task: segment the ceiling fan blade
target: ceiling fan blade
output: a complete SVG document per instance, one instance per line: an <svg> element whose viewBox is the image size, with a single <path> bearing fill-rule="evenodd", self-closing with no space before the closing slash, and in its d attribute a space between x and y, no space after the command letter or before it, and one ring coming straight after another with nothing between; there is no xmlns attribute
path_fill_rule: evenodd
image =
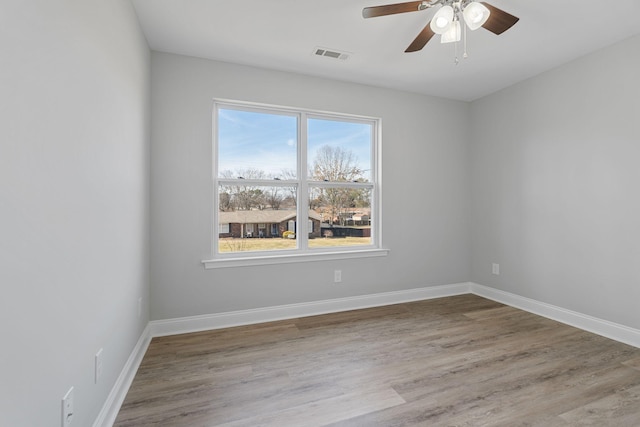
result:
<svg viewBox="0 0 640 427"><path fill-rule="evenodd" d="M490 15L488 20L481 26L497 35L501 34L510 28L517 22L518 22L519 18L514 16L495 7L485 2L480 2L490 10Z"/></svg>
<svg viewBox="0 0 640 427"><path fill-rule="evenodd" d="M422 31L418 35L410 45L405 51L405 53L418 51L422 49L429 41L435 34L430 26L430 20Z"/></svg>
<svg viewBox="0 0 640 427"><path fill-rule="evenodd" d="M369 7L365 7L362 13L364 18L368 18L388 15L400 13L419 11L419 7L424 1L412 1L403 3L391 4L379 6Z"/></svg>

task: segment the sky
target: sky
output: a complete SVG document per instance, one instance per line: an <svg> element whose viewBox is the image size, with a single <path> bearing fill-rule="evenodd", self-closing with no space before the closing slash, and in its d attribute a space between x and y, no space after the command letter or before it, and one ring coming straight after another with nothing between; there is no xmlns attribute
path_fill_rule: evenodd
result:
<svg viewBox="0 0 640 427"><path fill-rule="evenodd" d="M282 170L295 171L297 151L297 115L263 113L220 108L218 116L218 177L223 170L239 171L251 168L264 171L269 176L283 178ZM372 125L367 123L342 121L327 119L309 118L308 123L308 165L312 165L317 149L327 144L353 153L359 167L365 171L365 177L370 179L369 172L371 168L371 145Z"/></svg>

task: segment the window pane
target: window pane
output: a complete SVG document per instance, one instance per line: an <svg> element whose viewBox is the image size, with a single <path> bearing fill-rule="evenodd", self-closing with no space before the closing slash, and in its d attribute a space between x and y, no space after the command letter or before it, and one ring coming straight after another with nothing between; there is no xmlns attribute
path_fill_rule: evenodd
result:
<svg viewBox="0 0 640 427"><path fill-rule="evenodd" d="M366 123L321 119L308 119L308 161L309 179L320 181L331 181L350 182L354 181L371 182L371 176L372 124Z"/></svg>
<svg viewBox="0 0 640 427"><path fill-rule="evenodd" d="M219 228L218 252L267 251L289 249L297 249L297 244L295 230L297 221L296 202L296 187L264 186L243 185L240 181L238 184L220 184L218 193L219 203L218 222L227 226Z"/></svg>
<svg viewBox="0 0 640 427"><path fill-rule="evenodd" d="M295 116L219 108L218 113L217 128L218 146L218 177L223 178L268 179L291 179L296 177L297 149L297 117Z"/></svg>
<svg viewBox="0 0 640 427"><path fill-rule="evenodd" d="M379 211L371 202L379 199L378 174L376 170L379 120L336 113L315 112L282 107L227 101L214 101L214 184L217 191L214 246L221 260L236 258L228 254L246 254L252 258L270 255L274 250L284 257L290 254L313 255L324 252L315 248L326 248L329 253L334 247L348 253L349 246L356 250L380 242L380 230L370 228L379 225L379 218L371 221L371 212ZM298 218L297 206L308 207L308 217Z"/></svg>
<svg viewBox="0 0 640 427"><path fill-rule="evenodd" d="M314 228L315 232L310 235L309 248L354 246L361 245L368 245L372 244L371 235L371 190L360 188L332 188L310 187L309 195L310 211L310 216L316 215L321 220L321 226L319 230Z"/></svg>

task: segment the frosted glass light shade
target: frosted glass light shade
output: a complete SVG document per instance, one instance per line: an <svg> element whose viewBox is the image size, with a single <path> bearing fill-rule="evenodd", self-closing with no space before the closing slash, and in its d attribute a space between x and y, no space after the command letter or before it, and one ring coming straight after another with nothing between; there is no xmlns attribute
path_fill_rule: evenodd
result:
<svg viewBox="0 0 640 427"><path fill-rule="evenodd" d="M461 37L461 27L460 22L456 20L451 24L449 28L446 32L442 34L441 39L441 43L449 43L456 42L460 41Z"/></svg>
<svg viewBox="0 0 640 427"><path fill-rule="evenodd" d="M453 20L454 11L452 7L447 5L448 6L442 6L433 17L430 23L430 26L434 33L438 34L442 34L446 32L450 27Z"/></svg>
<svg viewBox="0 0 640 427"><path fill-rule="evenodd" d="M490 13L489 9L482 4L474 1L467 5L463 12L463 16L466 24L470 30L475 30L479 28L488 20Z"/></svg>

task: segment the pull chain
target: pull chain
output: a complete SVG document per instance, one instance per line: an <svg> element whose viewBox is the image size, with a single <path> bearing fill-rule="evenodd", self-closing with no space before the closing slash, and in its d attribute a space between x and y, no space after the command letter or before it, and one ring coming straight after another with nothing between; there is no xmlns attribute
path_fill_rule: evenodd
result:
<svg viewBox="0 0 640 427"><path fill-rule="evenodd" d="M459 64L458 53L458 44L457 40L454 44L454 53L455 55L454 60L454 64L457 65Z"/></svg>
<svg viewBox="0 0 640 427"><path fill-rule="evenodd" d="M464 30L463 39L464 48L463 59L464 59L468 58L467 49L467 26L463 24L463 32Z"/></svg>

